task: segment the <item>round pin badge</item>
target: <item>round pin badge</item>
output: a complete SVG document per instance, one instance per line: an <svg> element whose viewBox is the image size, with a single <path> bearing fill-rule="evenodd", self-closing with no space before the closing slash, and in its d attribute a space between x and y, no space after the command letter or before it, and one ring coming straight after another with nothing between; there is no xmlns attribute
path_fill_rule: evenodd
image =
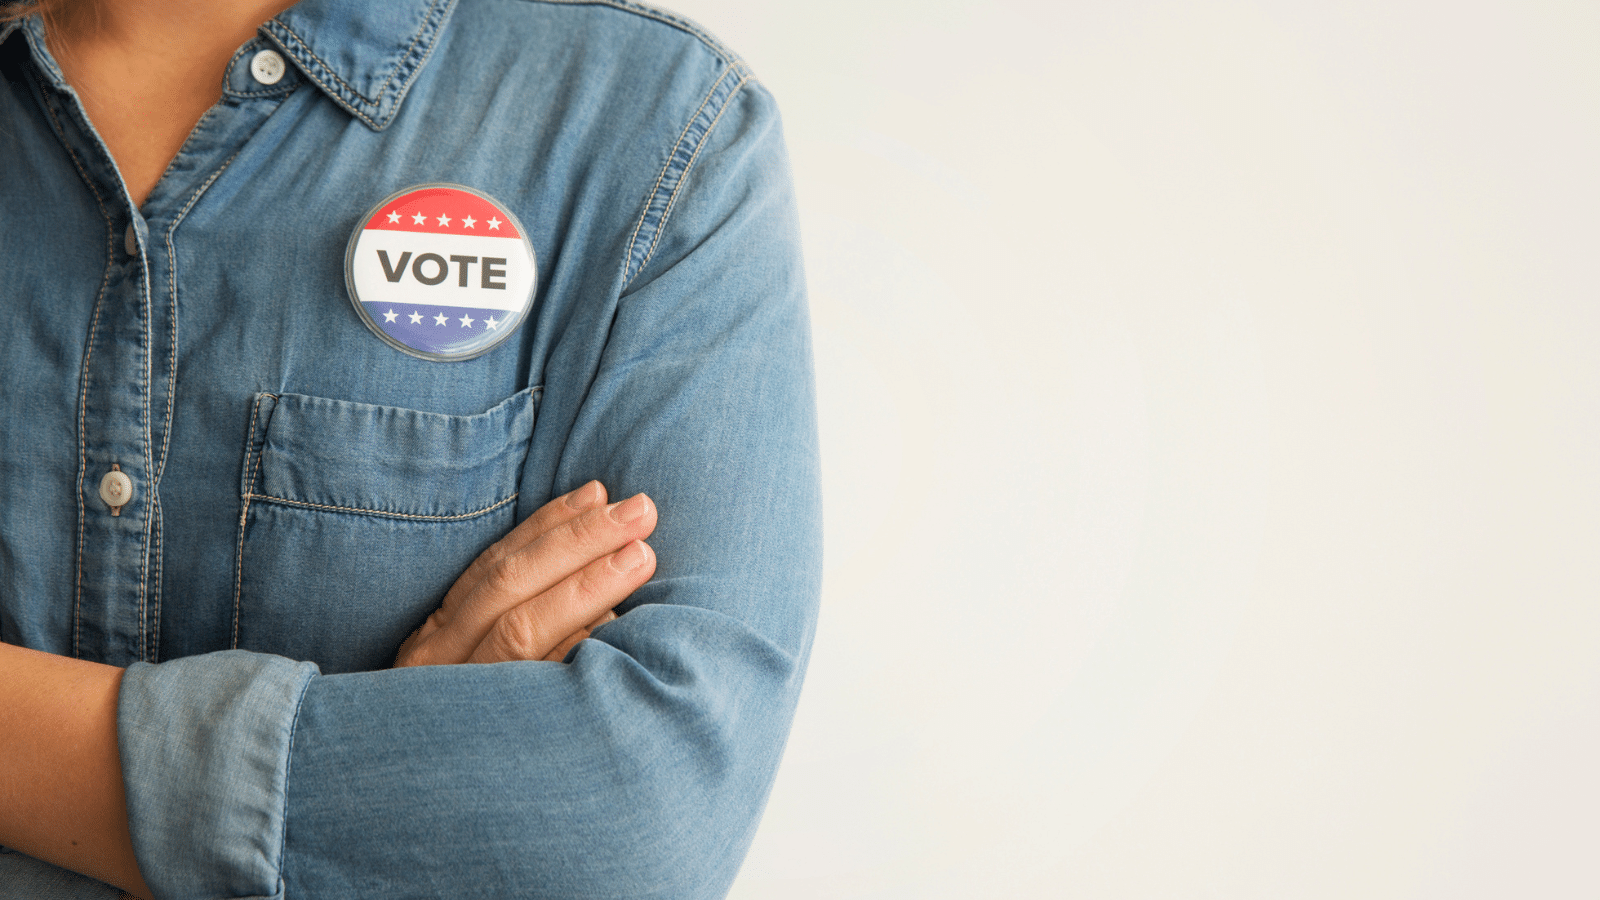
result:
<svg viewBox="0 0 1600 900"><path fill-rule="evenodd" d="M523 321L532 305L536 282L535 253L525 230L508 208L482 192L457 184L438 183L412 186L385 198L360 220L347 245L346 282L352 304L369 329L394 348L420 358L437 361L467 360L483 354L507 338Z"/></svg>

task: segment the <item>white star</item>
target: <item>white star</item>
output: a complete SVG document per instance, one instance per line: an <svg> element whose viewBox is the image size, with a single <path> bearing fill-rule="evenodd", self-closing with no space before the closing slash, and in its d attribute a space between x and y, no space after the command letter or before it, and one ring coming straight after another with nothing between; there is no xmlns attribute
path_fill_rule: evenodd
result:
<svg viewBox="0 0 1600 900"><path fill-rule="evenodd" d="M434 317L436 324L440 326L446 324L448 317L442 313L440 313Z"/></svg>
<svg viewBox="0 0 1600 900"><path fill-rule="evenodd" d="M474 218L469 215L463 220L463 226L467 228L474 228L476 221Z"/></svg>
<svg viewBox="0 0 1600 900"><path fill-rule="evenodd" d="M417 213L412 216L414 224L424 224L425 220L425 216L421 213Z"/></svg>
<svg viewBox="0 0 1600 900"><path fill-rule="evenodd" d="M470 316L463 316L460 320L463 327L470 328L472 324L473 320Z"/></svg>
<svg viewBox="0 0 1600 900"><path fill-rule="evenodd" d="M400 219L400 216L398 212L390 212L388 215L389 223L398 223Z"/></svg>
<svg viewBox="0 0 1600 900"><path fill-rule="evenodd" d="M450 221L450 217L443 215L439 216L437 221L440 226L447 226Z"/></svg>
<svg viewBox="0 0 1600 900"><path fill-rule="evenodd" d="M397 314L390 310L384 314L385 322L387 323L391 323L396 321Z"/></svg>
<svg viewBox="0 0 1600 900"><path fill-rule="evenodd" d="M493 330L497 328L498 323L492 316L487 319L485 324L487 329Z"/></svg>
<svg viewBox="0 0 1600 900"><path fill-rule="evenodd" d="M502 222L493 216L488 220L487 220L491 230L497 230Z"/></svg>
<svg viewBox="0 0 1600 900"><path fill-rule="evenodd" d="M420 324L423 317L417 312L415 311L409 315L410 322L413 324Z"/></svg>

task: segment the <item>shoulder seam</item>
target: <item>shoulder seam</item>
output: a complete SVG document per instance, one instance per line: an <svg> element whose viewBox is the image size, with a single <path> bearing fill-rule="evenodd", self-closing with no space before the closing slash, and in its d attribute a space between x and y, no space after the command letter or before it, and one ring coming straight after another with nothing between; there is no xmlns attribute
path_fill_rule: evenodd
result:
<svg viewBox="0 0 1600 900"><path fill-rule="evenodd" d="M695 22L662 9L632 0L530 0L528 1L561 5L586 5L607 6L669 25L695 37L726 63L733 67L748 70L748 66L740 57L702 26Z"/></svg>
<svg viewBox="0 0 1600 900"><path fill-rule="evenodd" d="M734 97L753 77L741 62L733 62L721 72L684 127L645 199L644 207L627 244L622 261L621 283L624 291L645 267L652 257L682 186L707 139Z"/></svg>

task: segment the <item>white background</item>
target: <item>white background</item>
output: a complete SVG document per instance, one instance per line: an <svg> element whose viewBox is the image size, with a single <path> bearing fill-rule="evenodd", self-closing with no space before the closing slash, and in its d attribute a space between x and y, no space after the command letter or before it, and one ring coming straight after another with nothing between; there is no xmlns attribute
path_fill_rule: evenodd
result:
<svg viewBox="0 0 1600 900"><path fill-rule="evenodd" d="M1600 6L1590 2L892 2L679 0L674 4L745 54L783 107L801 205L816 338L828 530L825 600L807 685L782 771L734 898L1551 898L1600 896L1600 365Z"/></svg>

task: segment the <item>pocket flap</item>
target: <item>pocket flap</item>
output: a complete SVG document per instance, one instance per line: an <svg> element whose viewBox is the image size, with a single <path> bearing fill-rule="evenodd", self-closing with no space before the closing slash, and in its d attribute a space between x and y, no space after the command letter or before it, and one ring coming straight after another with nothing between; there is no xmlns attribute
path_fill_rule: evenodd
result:
<svg viewBox="0 0 1600 900"><path fill-rule="evenodd" d="M538 388L527 388L479 415L457 416L292 394L259 396L250 449L257 459L247 462L245 492L255 498L333 510L428 518L458 518L478 514L514 498L535 421Z"/></svg>

